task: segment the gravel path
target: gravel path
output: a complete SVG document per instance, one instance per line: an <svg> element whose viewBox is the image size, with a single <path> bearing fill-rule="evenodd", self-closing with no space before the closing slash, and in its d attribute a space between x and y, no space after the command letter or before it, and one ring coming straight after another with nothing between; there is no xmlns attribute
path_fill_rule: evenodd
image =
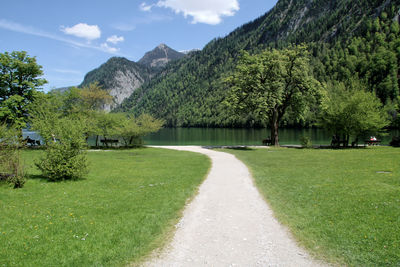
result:
<svg viewBox="0 0 400 267"><path fill-rule="evenodd" d="M164 148L197 152L209 156L212 161L212 168L207 178L200 187L199 193L191 203L186 207L183 217L176 227L176 232L172 241L160 254L153 257L150 261L145 263L144 266L320 266L321 264L311 259L291 238L286 230L275 219L271 210L265 202L253 184L251 176L246 166L231 154L190 146L192 147L161 147Z"/></svg>

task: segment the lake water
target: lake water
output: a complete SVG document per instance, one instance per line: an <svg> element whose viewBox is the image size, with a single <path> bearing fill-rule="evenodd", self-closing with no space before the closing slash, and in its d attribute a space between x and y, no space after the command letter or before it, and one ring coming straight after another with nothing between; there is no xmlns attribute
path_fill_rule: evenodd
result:
<svg viewBox="0 0 400 267"><path fill-rule="evenodd" d="M247 145L261 145L261 141L271 135L269 129L240 129L218 128L164 128L158 132L147 136L143 138L146 145L187 145L220 146ZM331 141L332 135L321 129L292 129L280 129L279 136L281 145L296 145L300 144L300 138L304 136L309 137L314 145L329 145ZM382 140L382 144L389 144L393 136L400 136L400 130L390 131L388 135L383 137L378 138ZM28 135L31 139L42 140L36 132L30 131L23 131L23 136L25 139ZM90 145L95 145L95 139L93 136L89 141ZM359 144L364 142L360 139Z"/></svg>
<svg viewBox="0 0 400 267"><path fill-rule="evenodd" d="M237 129L215 128L164 128L158 132L147 136L144 138L145 144L150 145L205 145L214 146L247 145L261 145L261 141L270 136L270 129ZM331 134L321 129L280 129L279 134L280 145L293 145L300 144L300 138L304 136L311 137L311 140L314 145L329 145L332 138ZM380 137L378 138L382 139L382 144L389 144L389 143L393 136L398 136L400 131L391 131L388 136ZM359 144L363 144L363 140L360 140Z"/></svg>

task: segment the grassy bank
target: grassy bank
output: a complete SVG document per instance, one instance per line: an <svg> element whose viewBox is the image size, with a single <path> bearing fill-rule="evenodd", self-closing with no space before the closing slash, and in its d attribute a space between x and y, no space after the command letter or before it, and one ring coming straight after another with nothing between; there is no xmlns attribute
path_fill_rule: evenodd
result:
<svg viewBox="0 0 400 267"><path fill-rule="evenodd" d="M89 152L90 174L83 180L72 182L51 183L44 180L33 166L33 161L42 151L26 151L23 155L28 167L29 179L23 189L14 190L4 183L0 185L0 266L120 266L139 259L161 244L177 221L187 199L193 195L209 169L210 163L206 157L195 153L148 148L131 150Z"/></svg>
<svg viewBox="0 0 400 267"><path fill-rule="evenodd" d="M313 253L326 260L336 263L354 266L400 266L400 150L392 147L349 150L314 150L286 149L230 150L226 151L234 154L249 166L259 189L273 209L279 221L288 226L299 242Z"/></svg>

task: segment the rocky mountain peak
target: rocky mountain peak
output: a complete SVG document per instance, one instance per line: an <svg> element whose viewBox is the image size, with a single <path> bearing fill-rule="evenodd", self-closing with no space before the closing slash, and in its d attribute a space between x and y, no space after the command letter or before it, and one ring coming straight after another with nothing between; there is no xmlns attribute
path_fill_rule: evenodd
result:
<svg viewBox="0 0 400 267"><path fill-rule="evenodd" d="M162 43L158 45L157 48L159 49L163 49L164 50L168 48L169 48L166 44Z"/></svg>
<svg viewBox="0 0 400 267"><path fill-rule="evenodd" d="M151 51L148 52L137 62L148 67L155 68L160 68L165 66L168 62L179 59L185 56L185 54L179 52L169 47L165 44L162 43L159 45Z"/></svg>

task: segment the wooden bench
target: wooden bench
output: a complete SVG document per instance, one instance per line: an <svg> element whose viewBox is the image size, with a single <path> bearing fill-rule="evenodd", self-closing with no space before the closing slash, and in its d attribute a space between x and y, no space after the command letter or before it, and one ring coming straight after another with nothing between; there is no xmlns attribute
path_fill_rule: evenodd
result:
<svg viewBox="0 0 400 267"><path fill-rule="evenodd" d="M40 140L35 140L28 137L25 139L25 140L28 146L28 144L31 146L36 146L36 145L40 146L41 144Z"/></svg>
<svg viewBox="0 0 400 267"><path fill-rule="evenodd" d="M262 144L266 146L268 146L272 145L272 139L268 138L263 140L262 139Z"/></svg>
<svg viewBox="0 0 400 267"><path fill-rule="evenodd" d="M331 147L341 147L339 146L343 145L343 147L347 145L348 143L348 141L346 140L341 140L333 139L331 142Z"/></svg>

